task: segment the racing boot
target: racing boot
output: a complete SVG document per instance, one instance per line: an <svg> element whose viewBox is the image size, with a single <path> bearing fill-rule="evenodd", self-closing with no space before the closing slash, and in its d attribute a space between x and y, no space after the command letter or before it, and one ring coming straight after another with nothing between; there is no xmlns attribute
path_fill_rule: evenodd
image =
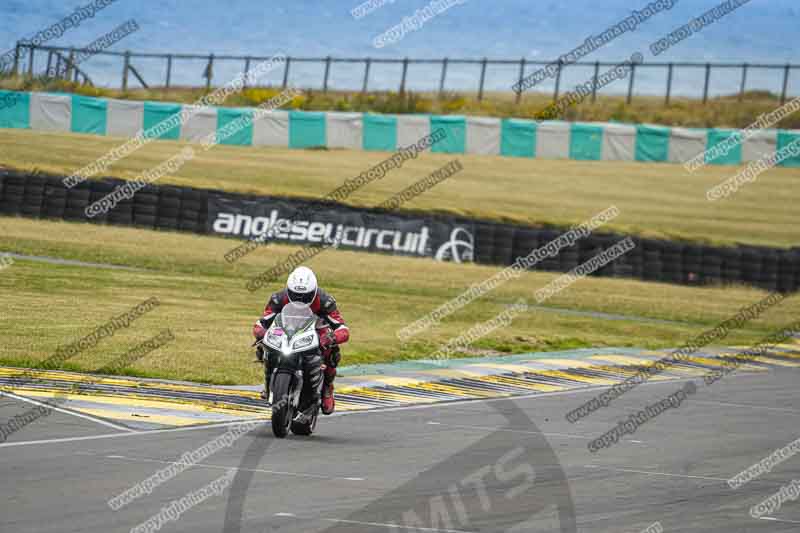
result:
<svg viewBox="0 0 800 533"><path fill-rule="evenodd" d="M336 368L327 366L324 370L323 386L321 396L322 394L322 406L321 410L324 415L329 415L334 412L335 408L334 386L333 382L336 375Z"/></svg>

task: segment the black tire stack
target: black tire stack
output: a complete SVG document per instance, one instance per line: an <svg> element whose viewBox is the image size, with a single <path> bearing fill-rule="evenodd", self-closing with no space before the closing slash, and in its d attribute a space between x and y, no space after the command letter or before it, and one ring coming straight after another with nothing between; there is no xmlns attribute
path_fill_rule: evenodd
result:
<svg viewBox="0 0 800 533"><path fill-rule="evenodd" d="M66 190L66 199L64 215L65 220L86 222L92 220L86 214L86 209L90 204L92 191L91 190L92 182L87 180L73 187Z"/></svg>
<svg viewBox="0 0 800 533"><path fill-rule="evenodd" d="M788 251L780 255L778 269L778 283L777 290L783 293L793 292L798 289L797 281L798 267L798 263L800 263L800 253L793 251Z"/></svg>
<svg viewBox="0 0 800 533"><path fill-rule="evenodd" d="M178 220L178 229L182 231L188 231L201 234L206 232L206 221L208 217L208 191L183 188L183 193L181 207Z"/></svg>
<svg viewBox="0 0 800 533"><path fill-rule="evenodd" d="M746 284L757 285L761 277L761 259L757 249L750 247L742 248L742 258L741 263L742 279Z"/></svg>
<svg viewBox="0 0 800 533"><path fill-rule="evenodd" d="M516 261L517 258L524 258L530 254L535 249L539 247L539 239L538 241L539 232L534 229L519 227L516 231L512 251L513 260ZM528 270L536 270L538 265L534 264Z"/></svg>
<svg viewBox="0 0 800 533"><path fill-rule="evenodd" d="M742 251L738 248L727 247L727 248L720 249L720 253L722 261L721 271L723 284L732 284L739 283L742 278Z"/></svg>
<svg viewBox="0 0 800 533"><path fill-rule="evenodd" d="M137 227L152 229L156 228L156 223L159 207L159 195L158 190L151 186L147 186L138 191L133 197L133 225Z"/></svg>
<svg viewBox="0 0 800 533"><path fill-rule="evenodd" d="M122 198L117 205L106 214L106 221L111 224L129 226L133 225L134 199ZM109 179L102 182L94 183L96 189L93 193L93 198L96 196L100 198L110 193L125 184L125 181Z"/></svg>
<svg viewBox="0 0 800 533"><path fill-rule="evenodd" d="M701 268L701 279L703 284L712 285L720 284L722 281L722 258L718 251L714 250L709 247L703 247L703 252Z"/></svg>
<svg viewBox="0 0 800 533"><path fill-rule="evenodd" d="M649 281L663 281L663 264L661 259L662 255L662 250L661 241L651 240L643 240L642 244L643 254L643 279Z"/></svg>
<svg viewBox="0 0 800 533"><path fill-rule="evenodd" d="M59 179L55 178L48 178L44 191L42 217L50 219L64 219L66 207L67 190Z"/></svg>
<svg viewBox="0 0 800 533"><path fill-rule="evenodd" d="M19 215L23 204L23 200L25 196L25 177L17 174L7 174L3 180L2 195L0 202L0 215Z"/></svg>
<svg viewBox="0 0 800 533"><path fill-rule="evenodd" d="M513 244L516 230L514 226L499 224L495 226L492 250L492 264L509 265L514 261L513 252Z"/></svg>
<svg viewBox="0 0 800 533"><path fill-rule="evenodd" d="M563 248L556 257L559 259L559 271L568 272L577 267L580 263L581 255L580 246L580 242L576 241L573 245Z"/></svg>
<svg viewBox="0 0 800 533"><path fill-rule="evenodd" d="M682 250L682 260L683 276L687 284L694 285L699 285L702 281L702 270L703 246L692 244L685 244Z"/></svg>
<svg viewBox="0 0 800 533"><path fill-rule="evenodd" d="M678 242L662 241L662 281L679 284L684 283L683 252L684 245Z"/></svg>
<svg viewBox="0 0 800 533"><path fill-rule="evenodd" d="M626 253L623 258L629 266L632 278L637 279L643 279L644 265L644 252L641 239L633 238L635 248Z"/></svg>
<svg viewBox="0 0 800 533"><path fill-rule="evenodd" d="M537 263L537 269L554 272L561 271L560 266L560 260L558 254L552 257L548 256ZM541 231L539 241L539 247L545 246L550 242L558 237L562 233L557 231L549 229L545 229Z"/></svg>
<svg viewBox="0 0 800 533"><path fill-rule="evenodd" d="M34 175L28 177L25 181L24 188L24 192L20 209L20 215L33 218L41 218L43 207L44 193L47 181L44 176Z"/></svg>
<svg viewBox="0 0 800 533"><path fill-rule="evenodd" d="M113 191L115 187L113 183L102 181L103 182L92 183L89 201L90 205L94 204ZM121 207L118 204L113 211L107 213L105 212L94 214L91 218L94 223L107 223L109 220L110 214L114 212Z"/></svg>
<svg viewBox="0 0 800 533"><path fill-rule="evenodd" d="M475 224L475 249L474 258L476 262L486 264L494 264L494 238L495 224L481 223Z"/></svg>
<svg viewBox="0 0 800 533"><path fill-rule="evenodd" d="M759 286L767 290L776 291L778 286L779 257L777 251L768 249L762 249L761 253L762 263L761 276L759 282Z"/></svg>

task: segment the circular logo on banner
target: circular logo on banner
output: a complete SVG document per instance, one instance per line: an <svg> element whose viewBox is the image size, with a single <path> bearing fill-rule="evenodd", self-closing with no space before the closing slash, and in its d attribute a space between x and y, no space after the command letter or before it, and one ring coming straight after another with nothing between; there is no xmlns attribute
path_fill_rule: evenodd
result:
<svg viewBox="0 0 800 533"><path fill-rule="evenodd" d="M448 241L442 244L438 249L435 255L435 259L441 261L449 260L458 263L470 261L474 261L474 240L472 234L464 228L458 227L452 230ZM462 233L463 237L459 238Z"/></svg>

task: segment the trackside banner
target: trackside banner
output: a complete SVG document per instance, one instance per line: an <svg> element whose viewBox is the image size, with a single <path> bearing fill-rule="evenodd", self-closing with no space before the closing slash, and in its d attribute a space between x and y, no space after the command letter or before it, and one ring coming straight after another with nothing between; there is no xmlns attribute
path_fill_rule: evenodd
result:
<svg viewBox="0 0 800 533"><path fill-rule="evenodd" d="M209 233L232 236L250 240L261 238L266 242L335 247L343 249L432 258L443 261L470 262L474 261L474 227L472 223L455 223L444 220L402 216L384 213L373 213L347 208L326 205L309 209L307 204L269 198L251 199L212 195L208 198L208 216L207 229Z"/></svg>

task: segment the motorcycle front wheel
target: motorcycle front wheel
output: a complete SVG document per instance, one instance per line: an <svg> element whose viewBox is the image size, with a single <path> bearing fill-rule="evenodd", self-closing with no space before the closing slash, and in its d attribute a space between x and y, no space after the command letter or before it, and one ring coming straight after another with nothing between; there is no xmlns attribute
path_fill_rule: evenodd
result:
<svg viewBox="0 0 800 533"><path fill-rule="evenodd" d="M294 414L292 406L290 404L290 392L292 380L292 375L285 373L277 373L274 378L272 390L273 399L271 423L273 432L276 437L283 438L287 436Z"/></svg>

